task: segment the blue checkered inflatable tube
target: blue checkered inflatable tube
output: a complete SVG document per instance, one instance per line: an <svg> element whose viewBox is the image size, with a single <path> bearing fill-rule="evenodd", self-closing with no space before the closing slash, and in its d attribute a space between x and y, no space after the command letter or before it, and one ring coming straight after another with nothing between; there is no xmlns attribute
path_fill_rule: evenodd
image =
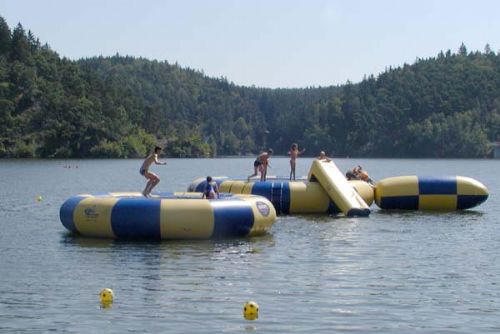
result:
<svg viewBox="0 0 500 334"><path fill-rule="evenodd" d="M481 204L488 198L488 189L480 182L469 177L457 176L429 177L415 176L400 176L383 179L377 182L375 193L375 201L378 206L383 209L416 210L445 211L462 210L472 208Z"/></svg>
<svg viewBox="0 0 500 334"><path fill-rule="evenodd" d="M278 214L303 214L312 213L321 214L325 213L334 214L338 214L342 212L330 198L328 194L318 182L309 182L305 177L291 182L288 178L271 176L265 181L253 181L247 182L247 178L232 178L221 176L212 178L219 185L219 191L228 193L239 194L250 194L262 196L268 199L273 205ZM374 198L374 191L372 186L363 181L348 181L356 189L368 206L372 205ZM191 183L188 188L188 192L202 192L206 185L206 178L198 178Z"/></svg>
<svg viewBox="0 0 500 334"><path fill-rule="evenodd" d="M90 237L122 239L202 239L243 237L261 235L266 233L270 229L276 218L276 212L272 204L265 198L260 196L223 194L220 199L201 199L201 193L155 193L152 198L145 198L139 193L107 193L98 195L84 194L69 198L60 208L60 219L64 227L74 233Z"/></svg>

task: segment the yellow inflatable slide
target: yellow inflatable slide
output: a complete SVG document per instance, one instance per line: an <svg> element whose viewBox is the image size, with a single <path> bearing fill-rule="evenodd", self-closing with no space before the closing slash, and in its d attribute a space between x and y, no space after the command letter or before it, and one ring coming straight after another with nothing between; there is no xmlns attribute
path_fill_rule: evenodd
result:
<svg viewBox="0 0 500 334"><path fill-rule="evenodd" d="M308 177L310 182L318 182L328 194L331 199L346 216L367 216L371 213L369 207L363 199L349 182L338 168L332 160L314 160L311 166Z"/></svg>

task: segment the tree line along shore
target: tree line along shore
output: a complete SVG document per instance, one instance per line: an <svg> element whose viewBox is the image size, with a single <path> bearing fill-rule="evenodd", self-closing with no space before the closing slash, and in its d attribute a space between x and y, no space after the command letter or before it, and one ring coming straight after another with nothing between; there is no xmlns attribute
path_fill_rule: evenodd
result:
<svg viewBox="0 0 500 334"><path fill-rule="evenodd" d="M58 54L19 24L11 29L0 16L0 158L143 158L155 144L166 145L165 154L172 157L210 157L254 154L270 146L278 154L285 154L293 141L307 148L305 155L315 155L322 150L333 156L370 157L483 158L491 155L494 143L500 141L500 55L486 45L483 51L468 51L463 43L456 51L440 52L437 56L388 69L376 76L367 76L360 82L336 86L293 89L274 89L238 86L224 78L212 78L199 71L162 61L118 55L72 60Z"/></svg>

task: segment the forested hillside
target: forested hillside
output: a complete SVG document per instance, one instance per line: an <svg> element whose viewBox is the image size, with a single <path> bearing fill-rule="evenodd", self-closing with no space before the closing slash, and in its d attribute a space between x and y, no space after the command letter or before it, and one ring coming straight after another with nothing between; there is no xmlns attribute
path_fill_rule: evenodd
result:
<svg viewBox="0 0 500 334"><path fill-rule="evenodd" d="M486 47L484 52L468 52L463 44L456 53L441 53L435 58L419 60L415 64L388 70L376 77L371 76L359 83L336 87L293 89L270 89L236 86L224 78L210 78L200 72L164 62L123 56L97 57L75 61L61 57L47 45L42 45L31 32L26 32L20 24L11 30L0 16L0 157L143 157L155 143L167 144L167 155L184 157L250 154L269 146L279 154L286 154L291 143L296 141L312 155L322 149L336 156L391 157L486 157L489 153L489 143L500 140L500 56Z"/></svg>

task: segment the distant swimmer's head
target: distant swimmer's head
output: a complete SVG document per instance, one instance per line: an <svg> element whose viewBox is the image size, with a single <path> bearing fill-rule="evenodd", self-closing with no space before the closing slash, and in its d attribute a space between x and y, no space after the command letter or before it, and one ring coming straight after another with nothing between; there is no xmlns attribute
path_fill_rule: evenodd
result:
<svg viewBox="0 0 500 334"><path fill-rule="evenodd" d="M270 147L267 151L268 154L272 155L273 153L273 149L271 148Z"/></svg>
<svg viewBox="0 0 500 334"><path fill-rule="evenodd" d="M155 153L157 154L161 152L162 148L158 146L156 146L154 150Z"/></svg>

